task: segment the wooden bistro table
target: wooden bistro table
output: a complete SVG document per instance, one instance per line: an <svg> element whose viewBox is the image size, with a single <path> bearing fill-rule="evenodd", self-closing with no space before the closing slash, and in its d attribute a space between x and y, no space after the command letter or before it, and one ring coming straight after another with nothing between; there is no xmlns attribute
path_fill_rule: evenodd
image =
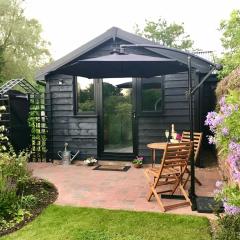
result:
<svg viewBox="0 0 240 240"><path fill-rule="evenodd" d="M152 154L152 168L155 164L156 160L156 150L165 150L167 143L165 142L156 142L158 143L153 143L147 144L147 147L151 150Z"/></svg>

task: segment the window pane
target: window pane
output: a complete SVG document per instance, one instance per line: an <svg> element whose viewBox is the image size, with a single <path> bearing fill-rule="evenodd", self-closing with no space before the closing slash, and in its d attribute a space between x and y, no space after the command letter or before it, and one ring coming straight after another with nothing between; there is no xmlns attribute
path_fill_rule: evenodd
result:
<svg viewBox="0 0 240 240"><path fill-rule="evenodd" d="M77 77L77 96L78 108L78 112L91 112L95 111L94 89L94 83L93 79L90 79L82 77Z"/></svg>
<svg viewBox="0 0 240 240"><path fill-rule="evenodd" d="M141 93L142 99L142 111L160 112L162 109L162 103L163 105L162 98L162 82L161 78L153 78L145 79L147 78L143 79L142 80L142 95Z"/></svg>

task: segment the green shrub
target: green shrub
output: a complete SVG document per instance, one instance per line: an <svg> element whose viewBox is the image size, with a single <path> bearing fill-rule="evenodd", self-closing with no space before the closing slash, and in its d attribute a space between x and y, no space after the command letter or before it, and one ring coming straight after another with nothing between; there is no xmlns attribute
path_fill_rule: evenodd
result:
<svg viewBox="0 0 240 240"><path fill-rule="evenodd" d="M218 230L215 237L216 240L239 240L240 238L240 214L236 214L238 215L226 215L218 219Z"/></svg>
<svg viewBox="0 0 240 240"><path fill-rule="evenodd" d="M0 229L6 227L13 226L15 221L15 223L20 221L24 216L27 212L29 205L29 199L26 199L26 196L24 196L24 191L26 183L28 182L31 175L27 168L27 164L28 154L22 151L18 156L12 150L9 152L0 152Z"/></svg>
<svg viewBox="0 0 240 240"><path fill-rule="evenodd" d="M31 195L27 195L25 196L24 194L21 198L21 208L25 209L29 209L33 207L37 204L38 200L37 199L34 195L30 194Z"/></svg>
<svg viewBox="0 0 240 240"><path fill-rule="evenodd" d="M12 190L9 191L7 191L1 192L0 197L0 219L11 220L14 216L16 211L18 211L19 207L18 201L19 203L19 198L16 194L16 191Z"/></svg>
<svg viewBox="0 0 240 240"><path fill-rule="evenodd" d="M34 203L34 199L28 196L24 196L24 192L26 184L29 180L31 176L31 174L27 167L28 158L29 156L28 152L23 151L18 154L15 153L12 147L9 143L7 138L4 133L5 133L5 128L2 126L0 126L0 140L1 144L0 151L0 230L12 226L16 223L20 222L28 213L27 209ZM2 107L0 110L4 110Z"/></svg>

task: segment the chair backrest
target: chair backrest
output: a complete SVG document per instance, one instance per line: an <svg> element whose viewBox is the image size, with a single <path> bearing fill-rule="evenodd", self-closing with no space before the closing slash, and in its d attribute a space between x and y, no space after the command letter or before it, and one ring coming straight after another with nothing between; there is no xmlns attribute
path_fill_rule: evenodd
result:
<svg viewBox="0 0 240 240"><path fill-rule="evenodd" d="M203 133L199 132L194 132L194 157L195 163L198 158L198 157L200 150L202 139ZM182 136L181 142L190 142L190 132L186 131L183 131Z"/></svg>
<svg viewBox="0 0 240 240"><path fill-rule="evenodd" d="M179 169L184 171L184 167L186 167L189 161L192 149L192 142L187 142L183 143L179 143L173 144L171 143L167 144L165 149L163 157L161 167L162 165L161 173L164 168L175 168L180 167Z"/></svg>

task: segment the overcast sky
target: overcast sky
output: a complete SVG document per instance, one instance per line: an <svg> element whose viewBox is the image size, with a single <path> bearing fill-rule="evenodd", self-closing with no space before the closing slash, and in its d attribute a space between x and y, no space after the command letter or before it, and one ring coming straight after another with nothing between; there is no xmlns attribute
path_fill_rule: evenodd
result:
<svg viewBox="0 0 240 240"><path fill-rule="evenodd" d="M160 17L165 18L168 22L184 23L185 30L195 42L194 47L202 49L207 51L210 50L221 52L221 44L220 40L221 34L218 30L219 24L222 19L228 19L231 11L234 9L240 9L240 0L152 0L123 0L119 1L109 0L49 0L25 0L25 14L29 17L38 19L43 28L43 36L46 40L50 41L52 45L50 50L54 59L56 60L94 38L113 26L119 27L127 31L134 33L134 27L136 23L141 26L144 26L145 20L156 20Z"/></svg>

